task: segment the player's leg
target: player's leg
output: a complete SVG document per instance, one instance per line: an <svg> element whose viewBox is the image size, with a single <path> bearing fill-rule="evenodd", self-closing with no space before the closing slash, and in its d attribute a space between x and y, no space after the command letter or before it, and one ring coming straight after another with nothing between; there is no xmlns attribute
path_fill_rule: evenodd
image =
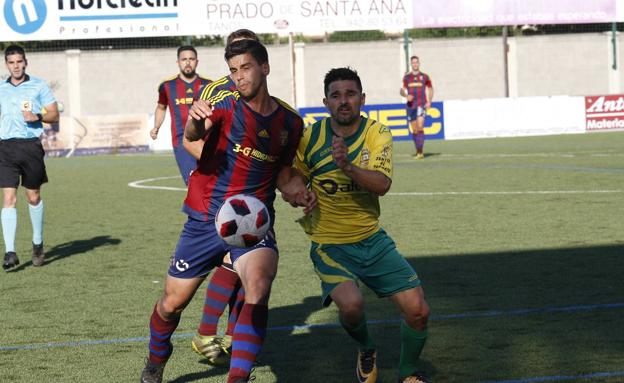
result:
<svg viewBox="0 0 624 383"><path fill-rule="evenodd" d="M141 383L161 383L164 367L172 352L173 348L170 339L178 324L181 313L189 302L198 288L212 268L221 263L222 258L225 253L222 242L216 233L213 222L199 221L189 218L184 226L171 261L163 295L154 308L150 320L150 333L149 356L141 377Z"/></svg>
<svg viewBox="0 0 624 383"><path fill-rule="evenodd" d="M358 382L375 382L377 377L376 356L375 344L369 333L365 317L363 297L359 288L356 283L358 276L350 270L356 270L360 267L357 263L357 249L351 245L321 245L313 242L311 247L310 256L317 274L321 280L323 306L329 306L332 300L336 302L339 312L340 323L345 330L358 344L358 353L356 371Z"/></svg>
<svg viewBox="0 0 624 383"><path fill-rule="evenodd" d="M407 108L406 111L407 117L410 133L416 149L416 151L418 147L417 140L417 109L415 108ZM417 157L417 152L412 156Z"/></svg>
<svg viewBox="0 0 624 383"><path fill-rule="evenodd" d="M403 319L401 326L401 355L399 367L399 375L402 379L415 374L419 357L427 338L427 322L429 315L429 308L425 300L419 277L413 268L401 255L397 250L394 242L383 230L381 230L361 243L368 251L365 261L370 266L363 269L360 279L380 297L390 297L400 309Z"/></svg>
<svg viewBox="0 0 624 383"><path fill-rule="evenodd" d="M195 292L205 278L195 278L185 279L168 276L165 283L165 289L163 295L157 302L152 312L149 323L150 331L149 354L146 364L141 376L141 383L161 383L164 368L173 351L173 346L170 339L179 323L181 313L191 300Z"/></svg>
<svg viewBox="0 0 624 383"><path fill-rule="evenodd" d="M233 383L239 381L244 381L248 378L254 363L261 350L266 333L268 317L268 304L272 283L276 275L278 262L278 253L273 234L269 233L262 242L250 249L232 250L231 255L235 268L241 279L245 293L245 301L233 331L232 344L232 353L228 378L228 383Z"/></svg>
<svg viewBox="0 0 624 383"><path fill-rule="evenodd" d="M20 264L15 251L15 241L17 221L16 203L17 195L17 188L3 187L3 207L1 213L1 219L3 236L5 247L5 253L3 263L3 269L8 270Z"/></svg>
<svg viewBox="0 0 624 383"><path fill-rule="evenodd" d="M399 308L401 312L403 320L401 323L401 348L399 366L399 373L400 381L415 382L426 382L425 377L417 372L418 368L417 363L419 359L427 338L427 323L429 315L429 307L425 299L423 290L421 286L407 290L402 291L392 296L391 298ZM411 376L421 380L411 379L406 379Z"/></svg>
<svg viewBox="0 0 624 383"><path fill-rule="evenodd" d="M202 316L197 335L191 341L193 350L207 359L209 363L217 365L228 365L234 325L240 309L237 305L237 301L242 292L240 279L232 267L229 254L223 259L223 265L217 268L213 274L207 287ZM225 306L229 306L229 315L227 328L225 336L217 336L217 330L219 319L225 310ZM239 306L244 302L240 301Z"/></svg>
<svg viewBox="0 0 624 383"><path fill-rule="evenodd" d="M188 181L192 171L196 169L197 165L197 161L191 154L186 151L182 145L181 145L174 149L174 155L181 175L185 184L188 185Z"/></svg>
<svg viewBox="0 0 624 383"><path fill-rule="evenodd" d="M18 265L19 261L15 251L15 241L17 221L16 203L17 199L17 189L19 185L21 171L18 160L21 152L14 141L0 141L0 186L3 190L3 205L0 219L2 226L3 237L5 246L5 254L3 262L3 269L8 270Z"/></svg>
<svg viewBox="0 0 624 383"><path fill-rule="evenodd" d="M25 158L23 162L22 169L23 174L22 179L22 184L25 188L25 191L29 208L29 213L33 231L32 242L33 246L32 255L32 262L33 266L41 266L44 262L43 239L44 215L44 204L41 198L40 187L48 181L44 160L44 151L39 139L32 141L28 141L23 144L23 155Z"/></svg>
<svg viewBox="0 0 624 383"><path fill-rule="evenodd" d="M417 113L416 123L415 146L416 144L417 159L424 159L424 145L425 141L424 124L424 108L419 107Z"/></svg>

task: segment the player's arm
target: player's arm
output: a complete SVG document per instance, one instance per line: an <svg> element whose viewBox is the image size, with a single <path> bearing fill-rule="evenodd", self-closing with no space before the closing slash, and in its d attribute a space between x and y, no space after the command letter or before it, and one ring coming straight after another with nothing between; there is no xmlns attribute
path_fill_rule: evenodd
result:
<svg viewBox="0 0 624 383"><path fill-rule="evenodd" d="M426 103L426 107L427 109L431 107L432 99L433 101L434 90L433 86L430 80L429 79L428 85L426 88L426 94L427 98Z"/></svg>
<svg viewBox="0 0 624 383"><path fill-rule="evenodd" d="M189 111L189 116L185 127L184 136L190 141L196 141L202 139L209 131L212 127L213 123L209 117L212 115L212 105L206 100L199 100L195 101Z"/></svg>
<svg viewBox="0 0 624 383"><path fill-rule="evenodd" d="M203 140L189 141L186 136L187 135L184 135L183 140L183 146L187 152L197 160L199 160L201 157L202 152L205 141Z"/></svg>
<svg viewBox="0 0 624 383"><path fill-rule="evenodd" d="M158 103L157 104L154 114L154 125L150 133L151 138L154 140L156 139L160 128L165 118L165 116L167 105Z"/></svg>
<svg viewBox="0 0 624 383"><path fill-rule="evenodd" d="M308 179L294 167L284 166L278 174L277 183L277 188L281 193L283 199L294 207L304 207L304 213L307 214L315 208L317 204L317 198L315 193L308 189Z"/></svg>
<svg viewBox="0 0 624 383"><path fill-rule="evenodd" d="M390 188L392 182L391 179L380 171L364 169L352 164L348 158L348 149L342 137L333 137L332 145L333 147L332 153L333 159L337 166L349 177L360 186L380 196L382 196L386 194Z"/></svg>

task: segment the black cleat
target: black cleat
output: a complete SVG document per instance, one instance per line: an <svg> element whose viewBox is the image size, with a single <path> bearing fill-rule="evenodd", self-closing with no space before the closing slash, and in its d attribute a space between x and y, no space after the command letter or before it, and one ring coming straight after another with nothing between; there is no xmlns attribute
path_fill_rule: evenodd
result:
<svg viewBox="0 0 624 383"><path fill-rule="evenodd" d="M33 242L32 257L32 265L37 267L43 265L45 256L43 248L43 241L41 244L37 245L36 246Z"/></svg>
<svg viewBox="0 0 624 383"><path fill-rule="evenodd" d="M166 363L154 363L147 359L146 358L145 367L142 372L140 383L162 383L164 368Z"/></svg>
<svg viewBox="0 0 624 383"><path fill-rule="evenodd" d="M6 252L4 258L3 264L2 266L5 271L7 271L12 268L18 265L19 265L19 260L15 252Z"/></svg>

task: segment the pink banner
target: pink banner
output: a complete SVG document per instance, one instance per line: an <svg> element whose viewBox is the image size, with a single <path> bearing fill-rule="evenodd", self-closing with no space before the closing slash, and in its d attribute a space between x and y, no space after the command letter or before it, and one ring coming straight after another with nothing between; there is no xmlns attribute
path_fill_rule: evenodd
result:
<svg viewBox="0 0 624 383"><path fill-rule="evenodd" d="M613 22L617 20L616 11L616 0L414 0L413 6L414 16L413 20L414 28L424 28L482 26L507 25L546 24L595 23Z"/></svg>

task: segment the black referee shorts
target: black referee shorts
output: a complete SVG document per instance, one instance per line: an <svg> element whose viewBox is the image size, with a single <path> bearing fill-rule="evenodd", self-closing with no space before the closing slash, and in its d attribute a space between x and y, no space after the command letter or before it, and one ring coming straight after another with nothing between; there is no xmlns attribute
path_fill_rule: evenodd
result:
<svg viewBox="0 0 624 383"><path fill-rule="evenodd" d="M45 153L40 140L36 138L30 139L16 139L0 140L0 187L5 188L18 188L21 179L21 185L28 189L40 189L41 185L48 181L44 160Z"/></svg>

